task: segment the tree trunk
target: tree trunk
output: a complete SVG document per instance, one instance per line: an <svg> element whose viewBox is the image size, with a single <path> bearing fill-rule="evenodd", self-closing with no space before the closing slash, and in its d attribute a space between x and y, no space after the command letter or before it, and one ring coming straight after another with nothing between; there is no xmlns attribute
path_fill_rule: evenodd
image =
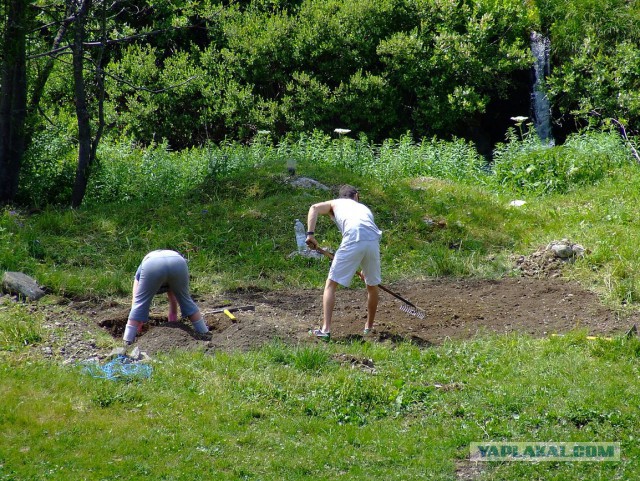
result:
<svg viewBox="0 0 640 481"><path fill-rule="evenodd" d="M13 201L17 193L18 187L19 174L25 147L24 135L27 95L26 64L26 13L29 2L24 0L10 0L8 4L7 21L4 36L4 58L3 58L0 90L0 203L8 203Z"/></svg>
<svg viewBox="0 0 640 481"><path fill-rule="evenodd" d="M90 173L90 169L93 162L93 152L91 138L91 128L86 89L83 71L83 57L84 53L83 42L85 38L85 29L87 14L91 5L91 0L83 0L78 10L75 23L75 31L72 51L75 100L78 129L78 162L71 200L72 207L80 206L85 195Z"/></svg>
<svg viewBox="0 0 640 481"><path fill-rule="evenodd" d="M97 149L103 133L105 125L104 105L105 93L105 73L103 64L104 58L104 54L107 43L107 15L106 2L102 2L102 10L100 15L101 31L101 40L95 64L96 66L95 82L97 87L97 93L98 115L96 133L91 146L91 156L97 164Z"/></svg>
<svg viewBox="0 0 640 481"><path fill-rule="evenodd" d="M25 138L25 150L29 147L34 135L36 121L34 117L36 116L43 93L48 79L53 69L56 59L53 53L47 60L44 66L32 84L31 93L31 98L28 105L27 114L27 120ZM69 26L73 20L71 13L71 9L67 8L67 14L65 18L62 22L52 43L51 52L55 52L60 46Z"/></svg>

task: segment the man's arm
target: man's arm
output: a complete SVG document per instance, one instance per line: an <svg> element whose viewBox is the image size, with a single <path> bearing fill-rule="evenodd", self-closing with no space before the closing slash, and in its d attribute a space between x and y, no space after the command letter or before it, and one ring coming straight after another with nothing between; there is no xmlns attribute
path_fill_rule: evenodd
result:
<svg viewBox="0 0 640 481"><path fill-rule="evenodd" d="M306 243L309 247L313 249L317 248L318 243L314 235L317 219L319 215L330 215L333 209L332 206L333 206L332 201L327 201L318 203L311 206L308 213L307 222L308 235L307 236Z"/></svg>

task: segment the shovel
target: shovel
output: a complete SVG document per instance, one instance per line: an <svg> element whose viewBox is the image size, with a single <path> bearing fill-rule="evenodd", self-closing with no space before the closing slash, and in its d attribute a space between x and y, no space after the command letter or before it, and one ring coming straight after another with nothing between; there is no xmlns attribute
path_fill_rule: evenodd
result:
<svg viewBox="0 0 640 481"><path fill-rule="evenodd" d="M426 313L421 309L409 301L398 294L392 291L388 288L382 284L378 284L378 287L402 302L404 303L400 306L400 310L408 314L419 318L420 319L424 319ZM333 260L334 256L333 254L323 249L318 246L314 249L318 252ZM361 272L357 274L364 280L362 273Z"/></svg>

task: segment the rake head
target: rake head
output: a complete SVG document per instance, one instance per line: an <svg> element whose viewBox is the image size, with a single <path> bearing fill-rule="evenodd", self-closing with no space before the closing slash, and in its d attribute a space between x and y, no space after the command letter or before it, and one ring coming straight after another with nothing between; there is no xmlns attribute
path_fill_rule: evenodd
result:
<svg viewBox="0 0 640 481"><path fill-rule="evenodd" d="M424 319L426 313L416 307L407 304L403 304L400 306L400 310L408 314L416 317L420 319Z"/></svg>

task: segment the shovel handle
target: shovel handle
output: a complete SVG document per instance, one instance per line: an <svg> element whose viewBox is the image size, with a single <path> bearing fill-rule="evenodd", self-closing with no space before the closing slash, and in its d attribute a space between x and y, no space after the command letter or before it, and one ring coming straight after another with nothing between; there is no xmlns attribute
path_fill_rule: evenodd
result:
<svg viewBox="0 0 640 481"><path fill-rule="evenodd" d="M412 303L406 299L396 293L392 291L383 284L378 284L378 287L389 294L408 305L416 309L418 308ZM325 250L318 246L314 249L318 252L324 255L333 261L334 256L333 254ZM362 272L358 275L364 280Z"/></svg>

